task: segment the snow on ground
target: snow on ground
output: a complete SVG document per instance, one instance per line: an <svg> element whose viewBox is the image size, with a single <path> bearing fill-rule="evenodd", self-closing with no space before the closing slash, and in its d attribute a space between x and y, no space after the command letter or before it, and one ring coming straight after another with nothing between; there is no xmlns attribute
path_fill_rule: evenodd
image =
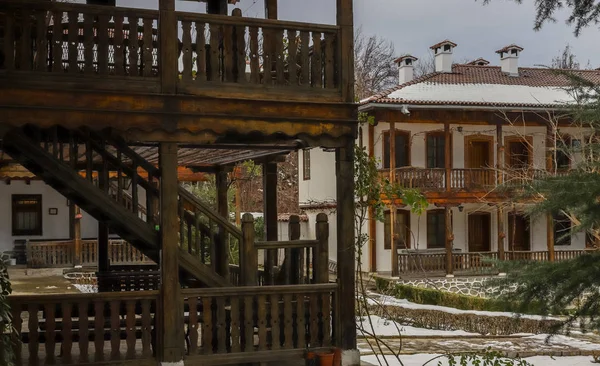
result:
<svg viewBox="0 0 600 366"><path fill-rule="evenodd" d="M371 315L372 326L366 317L357 317L357 326L367 332L363 335L366 337L370 337L368 333L375 334L379 336L406 336L429 336L446 337L469 336L476 336L480 334L476 333L470 333L465 331L459 330L450 331L419 328L403 325L396 322L379 317L380 316ZM359 336L361 333L359 330Z"/></svg>
<svg viewBox="0 0 600 366"><path fill-rule="evenodd" d="M550 319L557 319L538 315L531 315L519 314L508 312L476 311L478 310L462 310L454 308L434 305L417 304L404 299L400 299L390 296L375 294L369 294L372 298L368 299L370 305L377 305L375 304L401 307L409 309L434 310L455 314L473 314L485 316L490 316L497 317L495 316L513 317L517 316L524 318L537 320Z"/></svg>
<svg viewBox="0 0 600 366"><path fill-rule="evenodd" d="M534 357L526 358L525 360L532 365L537 366L590 366L595 365L590 361L593 361L592 357L581 356L571 357L557 357L553 358L548 356L536 356ZM448 361L444 358L440 358L428 363L426 362L440 355L432 354L417 354L415 355L401 355L400 358L402 364L393 356L386 356L386 359L390 366L398 366L402 365L407 366L421 366L425 365L430 366L437 366L439 361L442 361L442 366L448 366ZM360 360L376 365L380 364L377 360L376 356L372 355L370 356L362 356ZM381 364L386 364L380 355ZM470 363L467 365L471 366L474 364Z"/></svg>
<svg viewBox="0 0 600 366"><path fill-rule="evenodd" d="M73 284L74 287L82 293L96 293L98 292L97 285L83 284Z"/></svg>
<svg viewBox="0 0 600 366"><path fill-rule="evenodd" d="M562 335L554 335L548 339L548 334L540 334L524 337L525 340L529 339L534 340L538 340L546 343L550 345L554 345L567 346L583 350L600 350L600 344L585 341Z"/></svg>

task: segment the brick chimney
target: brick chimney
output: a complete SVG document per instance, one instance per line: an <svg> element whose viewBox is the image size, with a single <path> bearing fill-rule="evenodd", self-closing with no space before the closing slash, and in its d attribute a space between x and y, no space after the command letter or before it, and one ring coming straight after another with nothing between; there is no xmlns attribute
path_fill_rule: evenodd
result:
<svg viewBox="0 0 600 366"><path fill-rule="evenodd" d="M520 52L524 49L516 44L512 44L501 49L496 51L500 56L501 60L501 68L502 72L510 76L514 76L515 77L519 76L518 65L518 61Z"/></svg>
<svg viewBox="0 0 600 366"><path fill-rule="evenodd" d="M430 47L430 49L434 51L435 59L435 71L443 73L452 73L452 67L453 61L452 59L453 49L458 45L448 40L445 40Z"/></svg>
<svg viewBox="0 0 600 366"><path fill-rule="evenodd" d="M399 75L399 84L401 85L409 82L413 80L414 76L414 63L419 59L411 55L406 55L399 58L394 61L398 65Z"/></svg>

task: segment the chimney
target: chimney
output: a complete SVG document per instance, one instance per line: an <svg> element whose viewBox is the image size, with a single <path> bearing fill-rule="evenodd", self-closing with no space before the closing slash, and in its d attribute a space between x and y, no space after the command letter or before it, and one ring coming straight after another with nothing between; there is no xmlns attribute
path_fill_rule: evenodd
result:
<svg viewBox="0 0 600 366"><path fill-rule="evenodd" d="M394 61L398 66L399 74L399 84L401 85L409 82L413 80L414 74L414 64L418 59L411 55L406 55L399 58Z"/></svg>
<svg viewBox="0 0 600 366"><path fill-rule="evenodd" d="M512 44L501 49L496 51L496 53L500 54L501 62L501 68L502 72L510 76L516 77L519 76L518 65L518 61L520 52L524 49L516 44Z"/></svg>
<svg viewBox="0 0 600 366"><path fill-rule="evenodd" d="M441 42L430 47L434 51L435 59L435 71L443 73L452 73L452 63L453 65L452 57L453 49L458 45L448 40L445 40Z"/></svg>
<svg viewBox="0 0 600 366"><path fill-rule="evenodd" d="M480 57L481 58L479 58L468 63L467 65L476 66L486 66L490 64L490 62L485 59Z"/></svg>

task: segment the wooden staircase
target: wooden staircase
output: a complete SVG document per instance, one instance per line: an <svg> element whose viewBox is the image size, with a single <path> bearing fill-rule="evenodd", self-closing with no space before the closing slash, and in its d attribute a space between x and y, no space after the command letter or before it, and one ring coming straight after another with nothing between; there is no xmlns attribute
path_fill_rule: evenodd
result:
<svg viewBox="0 0 600 366"><path fill-rule="evenodd" d="M96 219L107 223L111 230L158 263L160 243L158 208L160 199L158 187L160 183L160 174L158 169L135 152L120 138L109 133L99 133L84 129L73 131L57 127L45 130L28 126L5 133L2 149L14 159ZM230 281L215 272L219 265L213 261L216 245L226 245L232 240L241 241L242 232L184 188L179 187L180 247L179 258L181 271L205 286L214 287L231 286ZM138 197L145 195L145 202L140 203Z"/></svg>

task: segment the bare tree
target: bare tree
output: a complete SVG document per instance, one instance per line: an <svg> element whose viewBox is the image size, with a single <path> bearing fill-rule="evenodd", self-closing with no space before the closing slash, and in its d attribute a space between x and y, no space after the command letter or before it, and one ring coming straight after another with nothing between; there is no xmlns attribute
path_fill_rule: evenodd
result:
<svg viewBox="0 0 600 366"><path fill-rule="evenodd" d="M551 67L558 69L580 69L580 63L578 62L575 54L573 54L571 46L568 43L563 50L556 56L552 60Z"/></svg>
<svg viewBox="0 0 600 366"><path fill-rule="evenodd" d="M434 54L432 50L430 50L425 57L421 57L415 64L414 71L414 76L419 77L435 72L435 58Z"/></svg>
<svg viewBox="0 0 600 366"><path fill-rule="evenodd" d="M397 84L398 72L393 62L395 53L393 43L376 35L368 36L362 32L362 28L358 28L355 33L355 81L356 94L359 99L365 98Z"/></svg>

